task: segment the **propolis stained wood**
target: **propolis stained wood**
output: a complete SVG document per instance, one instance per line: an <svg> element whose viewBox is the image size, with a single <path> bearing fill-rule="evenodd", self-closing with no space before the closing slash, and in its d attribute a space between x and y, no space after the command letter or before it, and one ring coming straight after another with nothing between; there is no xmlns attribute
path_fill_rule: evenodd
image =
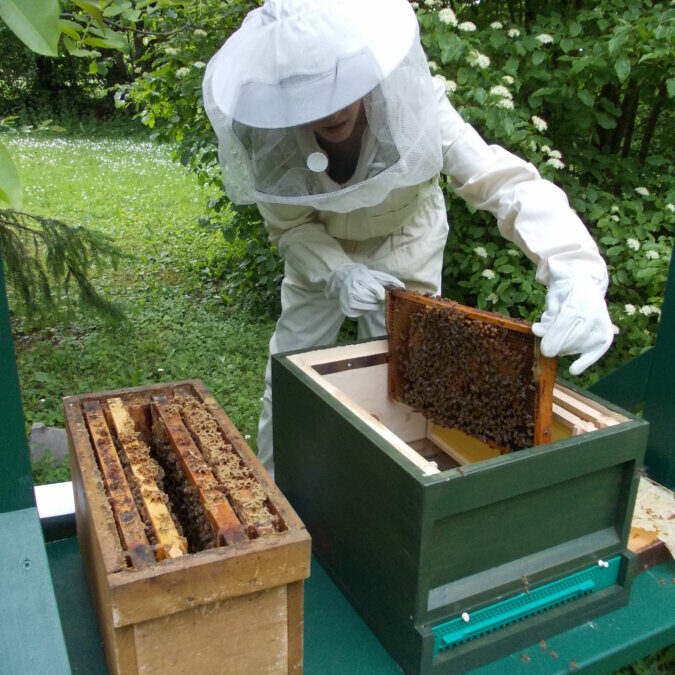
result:
<svg viewBox="0 0 675 675"><path fill-rule="evenodd" d="M121 675L140 673L302 673L302 613L303 581L309 574L311 540L300 520L202 382L195 380L64 398L76 511L77 530L85 569L97 614L109 671Z"/></svg>

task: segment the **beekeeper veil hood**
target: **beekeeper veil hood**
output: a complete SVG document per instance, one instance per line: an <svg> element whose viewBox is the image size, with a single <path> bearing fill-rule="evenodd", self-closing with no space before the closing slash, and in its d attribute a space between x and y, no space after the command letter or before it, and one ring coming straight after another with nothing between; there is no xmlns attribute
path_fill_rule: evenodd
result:
<svg viewBox="0 0 675 675"><path fill-rule="evenodd" d="M263 6L250 12L241 26L208 63L203 86L205 108L219 139L219 157L227 193L234 203L268 202L307 205L315 208L343 212L380 203L392 189L420 183L439 173L442 163L438 110L428 66L420 44L417 20L408 0L266 0ZM333 181L327 155L320 145L309 123L324 119L362 99L366 122L358 161L353 176L341 185Z"/></svg>

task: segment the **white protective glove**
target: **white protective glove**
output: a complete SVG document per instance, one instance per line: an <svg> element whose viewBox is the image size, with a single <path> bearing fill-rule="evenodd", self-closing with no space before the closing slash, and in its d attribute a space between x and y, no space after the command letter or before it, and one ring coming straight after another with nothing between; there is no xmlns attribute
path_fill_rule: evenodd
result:
<svg viewBox="0 0 675 675"><path fill-rule="evenodd" d="M542 338L540 348L543 355L548 357L581 354L571 365L569 369L570 374L574 376L578 375L595 362L610 348L614 335L614 331L604 298L604 289L592 278L583 272L575 274L566 267L551 265L551 279L546 299L546 309L538 323L533 324L532 329L535 335Z"/></svg>
<svg viewBox="0 0 675 675"><path fill-rule="evenodd" d="M384 272L368 269L364 264L353 263L342 266L334 271L326 289L326 296L331 297L337 297L343 314L348 317L359 317L370 311L381 309L384 302L387 288L405 288L404 284L397 278Z"/></svg>

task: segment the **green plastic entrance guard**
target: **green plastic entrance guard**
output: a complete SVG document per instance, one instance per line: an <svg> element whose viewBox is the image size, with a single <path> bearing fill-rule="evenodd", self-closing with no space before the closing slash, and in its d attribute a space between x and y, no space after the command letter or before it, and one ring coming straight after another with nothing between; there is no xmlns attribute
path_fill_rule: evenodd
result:
<svg viewBox="0 0 675 675"><path fill-rule="evenodd" d="M441 652L546 611L583 596L609 587L617 582L621 558L617 556L607 561L600 561L597 565L522 593L500 602L432 627L434 638L434 655Z"/></svg>

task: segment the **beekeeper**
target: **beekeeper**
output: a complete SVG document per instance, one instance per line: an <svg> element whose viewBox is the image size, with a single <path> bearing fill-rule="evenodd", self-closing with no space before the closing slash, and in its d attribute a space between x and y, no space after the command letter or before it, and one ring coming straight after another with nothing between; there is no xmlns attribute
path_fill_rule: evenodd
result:
<svg viewBox="0 0 675 675"><path fill-rule="evenodd" d="M219 155L226 191L234 204L257 203L270 238L286 263L281 293L282 311L269 345L271 354L333 343L345 317L358 317L359 338L385 335L384 306L385 288L400 287L440 294L444 245L449 231L444 198L438 182L440 171L448 175L456 192L474 207L491 211L504 238L516 243L537 266L536 280L548 286L545 313L532 330L542 338L541 351L547 356L581 354L569 370L574 376L599 359L612 342L613 332L604 297L608 282L606 267L591 237L559 188L541 178L536 168L500 147L488 144L461 118L446 97L444 86L432 79L421 44L416 16L407 0L266 0L263 6L250 12L240 27L209 62L203 86L205 107L219 140ZM272 441L271 368L268 360L265 391L257 441L262 465L273 472Z"/></svg>

